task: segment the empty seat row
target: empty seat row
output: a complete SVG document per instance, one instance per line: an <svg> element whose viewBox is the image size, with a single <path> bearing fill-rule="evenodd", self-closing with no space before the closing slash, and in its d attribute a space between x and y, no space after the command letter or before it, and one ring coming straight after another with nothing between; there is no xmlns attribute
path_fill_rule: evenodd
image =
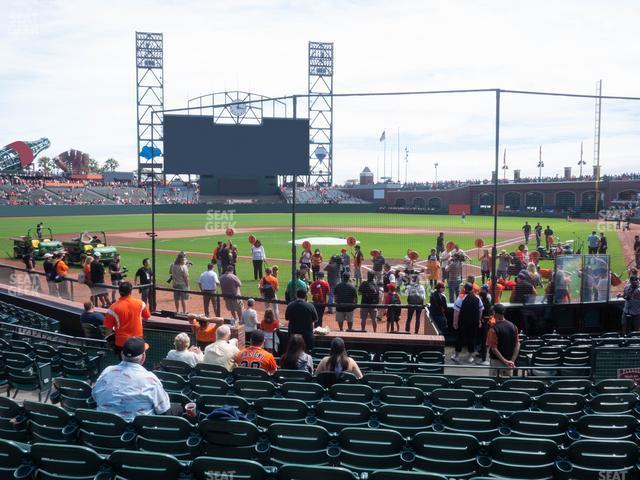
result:
<svg viewBox="0 0 640 480"><path fill-rule="evenodd" d="M0 322L3 322L13 324L17 324L28 327L53 332L59 332L60 322L52 318L27 309L24 309L4 302L0 302Z"/></svg>

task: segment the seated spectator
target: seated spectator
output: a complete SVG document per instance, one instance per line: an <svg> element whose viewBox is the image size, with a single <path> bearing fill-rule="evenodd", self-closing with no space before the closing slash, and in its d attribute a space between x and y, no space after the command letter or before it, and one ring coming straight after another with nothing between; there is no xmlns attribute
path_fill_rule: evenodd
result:
<svg viewBox="0 0 640 480"><path fill-rule="evenodd" d="M273 310L267 308L264 313L264 317L260 324L260 328L265 334L265 349L272 352L277 352L279 344L279 338L277 334L277 330L279 329L279 321L275 317Z"/></svg>
<svg viewBox="0 0 640 480"><path fill-rule="evenodd" d="M286 351L281 358L280 365L282 369L301 370L305 370L313 374L313 358L306 351L306 346L303 337L299 334L295 334L290 336Z"/></svg>
<svg viewBox="0 0 640 480"><path fill-rule="evenodd" d="M97 380L92 391L92 395L97 405L97 410L116 414L122 417L125 421L130 422L138 415L182 415L182 407L177 404L171 404L169 398L160 381L153 373L144 368L148 346L142 337L129 337L124 343L120 353L122 361L118 364L106 367Z"/></svg>
<svg viewBox="0 0 640 480"><path fill-rule="evenodd" d="M257 328L259 323L256 310L254 309L255 301L253 298L249 298L247 301L248 308L243 311L241 315L241 323L244 325L246 334L250 334L252 332Z"/></svg>
<svg viewBox="0 0 640 480"><path fill-rule="evenodd" d="M254 330L251 335L251 342L250 346L243 349L236 356L236 365L241 367L260 368L264 370L270 375L274 374L277 369L277 365L273 355L264 349L264 333L260 330Z"/></svg>
<svg viewBox="0 0 640 480"><path fill-rule="evenodd" d="M239 351L237 344L238 340L235 338L231 339L231 331L229 325L222 325L216 329L216 341L205 348L203 363L222 366L231 371L235 364L235 358Z"/></svg>
<svg viewBox="0 0 640 480"><path fill-rule="evenodd" d="M102 327L104 319L104 315L94 310L94 306L92 302L88 301L84 303L84 310L80 317L81 323L87 323L99 328Z"/></svg>
<svg viewBox="0 0 640 480"><path fill-rule="evenodd" d="M197 363L202 362L203 358L203 354L199 347L196 346L190 347L190 337L185 333L180 333L175 337L174 342L175 349L170 350L167 355L166 359L181 361L193 367L195 367Z"/></svg>
<svg viewBox="0 0 640 480"><path fill-rule="evenodd" d="M331 348L329 356L323 358L316 369L315 375L324 372L335 372L337 378L344 372L348 372L354 374L358 380L363 376L356 362L351 358L347 354L343 338L337 337L331 341Z"/></svg>
<svg viewBox="0 0 640 480"><path fill-rule="evenodd" d="M213 322L206 318L195 316L194 315L192 323L194 327L195 333L196 343L200 346L206 346L216 341L216 331L218 327L216 323Z"/></svg>

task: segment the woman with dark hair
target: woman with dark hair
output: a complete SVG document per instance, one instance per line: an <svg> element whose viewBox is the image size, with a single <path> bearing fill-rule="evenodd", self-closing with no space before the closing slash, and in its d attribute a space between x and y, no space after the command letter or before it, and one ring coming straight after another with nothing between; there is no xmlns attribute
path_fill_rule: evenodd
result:
<svg viewBox="0 0 640 480"><path fill-rule="evenodd" d="M303 370L313 373L313 361L311 356L305 352L306 348L306 345L301 334L294 334L290 336L286 351L281 358L280 365L282 369Z"/></svg>
<svg viewBox="0 0 640 480"><path fill-rule="evenodd" d="M330 352L329 356L323 358L320 362L315 373L317 375L323 372L335 372L337 378L344 372L348 372L353 374L358 379L362 378L362 374L356 362L348 356L344 342L342 338L337 337L332 340Z"/></svg>

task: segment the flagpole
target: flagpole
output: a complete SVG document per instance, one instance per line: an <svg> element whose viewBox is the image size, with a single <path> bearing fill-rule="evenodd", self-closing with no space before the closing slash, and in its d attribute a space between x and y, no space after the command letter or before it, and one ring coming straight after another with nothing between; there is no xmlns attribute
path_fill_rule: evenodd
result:
<svg viewBox="0 0 640 480"><path fill-rule="evenodd" d="M383 133L384 137L383 140L384 144L383 145L384 150L383 159L383 177L386 177L386 129Z"/></svg>
<svg viewBox="0 0 640 480"><path fill-rule="evenodd" d="M398 183L401 183L400 172L400 130L398 126L397 133L397 169Z"/></svg>

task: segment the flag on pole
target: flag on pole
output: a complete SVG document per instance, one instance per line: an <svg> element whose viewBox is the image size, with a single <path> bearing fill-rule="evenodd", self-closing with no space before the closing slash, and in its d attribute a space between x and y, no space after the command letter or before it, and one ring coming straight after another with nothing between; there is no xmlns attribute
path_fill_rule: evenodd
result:
<svg viewBox="0 0 640 480"><path fill-rule="evenodd" d="M386 138L386 131L387 130L383 131L380 137L380 140L378 141L383 142Z"/></svg>

